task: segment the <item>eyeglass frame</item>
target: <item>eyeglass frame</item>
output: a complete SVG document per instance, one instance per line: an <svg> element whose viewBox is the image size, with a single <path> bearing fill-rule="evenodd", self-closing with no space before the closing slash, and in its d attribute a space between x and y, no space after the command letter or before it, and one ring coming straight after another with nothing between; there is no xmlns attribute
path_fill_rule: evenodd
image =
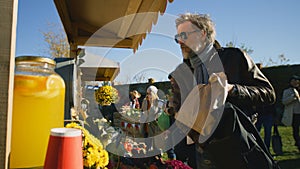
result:
<svg viewBox="0 0 300 169"><path fill-rule="evenodd" d="M193 30L195 31L187 32L181 32L180 34L176 34L174 37L175 42L178 43L179 43L180 38L182 40L187 40L189 35L196 32L200 32L200 30Z"/></svg>

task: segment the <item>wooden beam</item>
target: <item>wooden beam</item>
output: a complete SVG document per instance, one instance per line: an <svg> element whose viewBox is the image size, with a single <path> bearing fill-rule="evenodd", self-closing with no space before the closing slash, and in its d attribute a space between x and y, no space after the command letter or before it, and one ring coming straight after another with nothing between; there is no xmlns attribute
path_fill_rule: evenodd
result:
<svg viewBox="0 0 300 169"><path fill-rule="evenodd" d="M116 33L112 32L109 28L103 27L93 26L89 24L81 22L79 23L75 23L74 25L78 26L77 27L77 32L78 30L77 34L79 34L76 36L83 36L79 33L80 31L80 30L90 34L90 36L108 37L116 37L117 39L118 35Z"/></svg>
<svg viewBox="0 0 300 169"><path fill-rule="evenodd" d="M18 0L2 0L0 3L0 12L1 20L0 25L1 29L0 36L1 41L0 42L0 90L0 137L0 168L4 169L8 169L9 163L9 156L11 149L11 136L12 122L13 92L14 76L15 58L16 38L17 18L18 4Z"/></svg>
<svg viewBox="0 0 300 169"><path fill-rule="evenodd" d="M116 69L115 70L112 75L111 77L111 81L113 81L117 76L120 72L120 67L119 67Z"/></svg>
<svg viewBox="0 0 300 169"><path fill-rule="evenodd" d="M132 48L134 53L136 52L138 48L140 43L141 43L142 39L143 36L141 35L136 35L134 39L133 40L131 48Z"/></svg>
<svg viewBox="0 0 300 169"><path fill-rule="evenodd" d="M103 77L106 78L110 78L112 76L110 76L112 73L113 72L109 69L105 69L104 72Z"/></svg>
<svg viewBox="0 0 300 169"><path fill-rule="evenodd" d="M82 80L85 81L113 81L119 73L120 72L120 68L118 64L118 67L85 67L81 68L82 72Z"/></svg>
<svg viewBox="0 0 300 169"><path fill-rule="evenodd" d="M134 41L132 45L132 48L134 49L134 53L138 48L139 46L142 42L145 37L143 34L149 33L151 31L153 24L157 22L159 11L161 10L161 6L164 5L165 1L159 0L155 0L149 1L151 0L147 1L143 1L139 10L140 13L136 16L130 28L129 35L135 35L139 34L138 38L134 39Z"/></svg>
<svg viewBox="0 0 300 169"><path fill-rule="evenodd" d="M99 27L97 26L93 26L89 24L85 23L83 21L81 22L77 22L73 24L76 25L78 29L79 29L83 30L92 34L99 30Z"/></svg>
<svg viewBox="0 0 300 169"><path fill-rule="evenodd" d="M142 14L142 18L143 18L137 26L136 32L140 34L143 33L147 33L151 32L152 26L157 22L159 11L161 7L165 1L159 0L153 0L151 6L147 8L147 13Z"/></svg>
<svg viewBox="0 0 300 169"><path fill-rule="evenodd" d="M122 23L120 28L118 34L119 37L124 38L126 37L129 29L131 25L132 24L135 17L135 13L137 13L140 6L142 2L142 0L130 0L128 6L127 10L124 17L122 19Z"/></svg>
<svg viewBox="0 0 300 169"><path fill-rule="evenodd" d="M71 19L69 14L69 10L65 0L54 0L55 5L59 14L61 20L64 26L68 39L69 42L74 41L74 27L73 27Z"/></svg>
<svg viewBox="0 0 300 169"><path fill-rule="evenodd" d="M84 37L80 36L82 37L78 37L77 41L78 43L78 45L91 46L106 47L110 47L127 48L131 48L132 44L132 39L130 38L123 39L119 38L100 37L95 36L91 37Z"/></svg>

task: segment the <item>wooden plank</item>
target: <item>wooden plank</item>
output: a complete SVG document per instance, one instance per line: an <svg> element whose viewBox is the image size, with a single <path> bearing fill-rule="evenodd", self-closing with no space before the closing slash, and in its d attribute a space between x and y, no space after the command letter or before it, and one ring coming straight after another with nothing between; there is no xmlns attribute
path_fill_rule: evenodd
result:
<svg viewBox="0 0 300 169"><path fill-rule="evenodd" d="M11 138L11 128L12 110L13 88L14 66L15 49L16 41L16 32L17 10L18 0L2 0L0 3L0 12L1 20L0 25L1 29L0 34L0 80L1 78L0 85L0 118L0 168L7 169L9 161L8 157L9 157L11 142L10 144Z"/></svg>
<svg viewBox="0 0 300 169"><path fill-rule="evenodd" d="M124 17L122 19L122 23L119 31L118 34L119 37L123 38L127 37L127 34L130 27L133 21L135 16L134 14L137 13L139 8L142 1L143 0L130 0L129 3L127 10Z"/></svg>
<svg viewBox="0 0 300 169"><path fill-rule="evenodd" d="M84 46L93 46L110 47L126 48L130 48L132 45L132 40L128 38L124 39L117 38L103 37L99 37L95 36L91 37L85 37L81 36L80 38L79 36L77 40L78 44L84 44Z"/></svg>
<svg viewBox="0 0 300 169"><path fill-rule="evenodd" d="M54 0L54 2L55 4L60 17L65 29L68 39L68 41L73 43L74 41L74 37L77 35L74 32L74 30L71 19L68 12L68 7L65 0Z"/></svg>

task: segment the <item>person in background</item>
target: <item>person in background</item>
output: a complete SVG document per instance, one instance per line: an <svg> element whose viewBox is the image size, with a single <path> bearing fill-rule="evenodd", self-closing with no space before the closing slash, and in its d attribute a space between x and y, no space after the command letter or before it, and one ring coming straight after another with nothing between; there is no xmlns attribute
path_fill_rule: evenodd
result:
<svg viewBox="0 0 300 169"><path fill-rule="evenodd" d="M140 106L139 99L141 96L141 94L136 90L132 90L134 91L130 92L130 107L136 109L140 109Z"/></svg>
<svg viewBox="0 0 300 169"><path fill-rule="evenodd" d="M255 106L254 107L257 112L253 117L255 117L255 126L259 133L261 130L263 126L264 129L264 142L269 151L270 149L271 140L272 134L272 128L275 122L276 111L275 104L270 104L272 105ZM259 69L261 70L262 68L262 64L256 64Z"/></svg>
<svg viewBox="0 0 300 169"><path fill-rule="evenodd" d="M257 120L255 124L255 126L260 133L262 127L263 125L264 131L264 142L267 148L270 149L271 138L272 134L272 127L274 123L274 119L276 111L275 106L273 103L272 105L260 106L259 105L256 109L258 113Z"/></svg>
<svg viewBox="0 0 300 169"><path fill-rule="evenodd" d="M172 158L172 155L178 160L182 161L188 164L191 168L196 168L195 146L195 144L187 144L187 139L183 138L179 143L174 146L174 148L169 150L168 152L174 152L174 155L172 154L168 155L169 158ZM169 114L170 114L170 119L171 126L175 121L175 113L179 111L181 103L181 99L179 87L177 84L175 79L169 73L168 78L170 81L171 86L172 96L169 100L169 105L165 111ZM188 60L184 60L183 62L189 64Z"/></svg>
<svg viewBox="0 0 300 169"><path fill-rule="evenodd" d="M174 88L173 90L172 86L174 82L174 80L169 74L168 78L170 81L171 85L171 89L170 89L167 97L167 101L165 110L164 110L167 115L168 115L169 119L170 127L175 121L175 114L174 107L173 103L174 103L173 99L174 95ZM170 148L172 149L167 150L167 154L169 159L172 160L176 160L176 153L174 147ZM172 139L168 144L174 145L173 144ZM183 160L179 159L182 161L186 161L184 158Z"/></svg>
<svg viewBox="0 0 300 169"><path fill-rule="evenodd" d="M119 112L118 111L115 105L115 103L111 103L111 105L109 105L103 106L99 105L99 109L101 113L106 120L111 123L112 126L114 126L114 117L115 113Z"/></svg>
<svg viewBox="0 0 300 169"><path fill-rule="evenodd" d="M142 125L142 131L145 139L146 138L150 138L156 135L159 135L165 129L160 128L158 123L158 119L160 115L162 115L164 110L166 110L166 106L164 102L159 98L158 93L158 89L154 85L150 85L146 90L147 94L142 103L141 110L145 113L147 117L146 121ZM146 139L146 143L148 151L151 153L152 150L155 150L153 154L154 155L155 155L155 151L156 151L156 153L160 146L164 146L160 143L154 143L154 139ZM177 158L172 147L171 149L167 150L168 158L173 160ZM165 144L167 143L162 143Z"/></svg>
<svg viewBox="0 0 300 169"><path fill-rule="evenodd" d="M148 83L151 85L155 83L155 79L153 78L148 78Z"/></svg>
<svg viewBox="0 0 300 169"><path fill-rule="evenodd" d="M141 108L146 118L145 117L145 121L141 126L141 128L144 138L152 137L161 132L161 131L158 126L156 120L159 115L160 112L161 114L162 109L163 108L159 107L159 98L157 94L158 92L158 88L153 85L151 85L147 88L146 93L147 91L146 96L143 100ZM155 148L153 144L153 142L149 142L149 139L147 139L146 144L149 151L153 150Z"/></svg>
<svg viewBox="0 0 300 169"><path fill-rule="evenodd" d="M300 77L295 75L294 75L290 78L289 83L289 87L283 91L282 102L284 106L284 111L282 121L283 124L287 126L292 126L293 137L295 142L295 147L296 145L298 149L300 152L300 138L299 134L300 120L300 104L299 87L299 83Z"/></svg>

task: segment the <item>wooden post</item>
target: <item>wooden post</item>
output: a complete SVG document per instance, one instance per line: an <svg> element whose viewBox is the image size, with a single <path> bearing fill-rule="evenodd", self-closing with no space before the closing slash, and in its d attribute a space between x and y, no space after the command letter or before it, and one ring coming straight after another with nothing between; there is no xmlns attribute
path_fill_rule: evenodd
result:
<svg viewBox="0 0 300 169"><path fill-rule="evenodd" d="M15 54L16 38L16 26L17 20L18 0L2 0L0 3L0 14L1 20L0 25L1 29L0 34L0 80L1 78L0 85L0 145L0 168L7 169L9 162L9 157L11 142L10 144L11 138L11 132L12 110L13 91L14 63Z"/></svg>
<svg viewBox="0 0 300 169"><path fill-rule="evenodd" d="M80 69L78 65L77 64L75 64L74 69L74 92L74 109L76 112L76 117L78 117L80 112L81 112L81 102L82 96L81 79L81 74L82 74ZM78 52L78 45L74 43L70 43L70 56L71 58L75 58L76 63L78 58L77 57L79 53Z"/></svg>

